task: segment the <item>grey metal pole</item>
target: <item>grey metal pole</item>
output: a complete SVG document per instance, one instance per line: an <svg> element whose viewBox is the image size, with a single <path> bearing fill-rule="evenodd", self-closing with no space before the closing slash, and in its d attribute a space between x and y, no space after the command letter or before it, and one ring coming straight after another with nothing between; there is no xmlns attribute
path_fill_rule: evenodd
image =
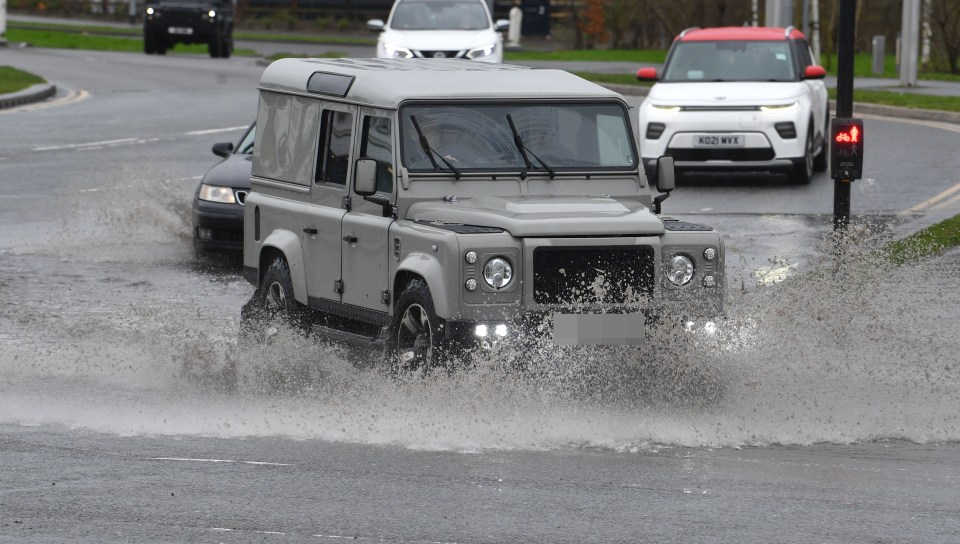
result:
<svg viewBox="0 0 960 544"><path fill-rule="evenodd" d="M838 34L838 58L837 83L836 118L851 118L853 113L853 72L854 56L855 12L856 0L840 0L840 14ZM851 185L852 179L834 179L834 209L833 226L835 231L845 231L849 223Z"/></svg>
<svg viewBox="0 0 960 544"><path fill-rule="evenodd" d="M920 29L920 0L903 0L901 39L900 60L900 84L904 86L916 86L917 82Z"/></svg>

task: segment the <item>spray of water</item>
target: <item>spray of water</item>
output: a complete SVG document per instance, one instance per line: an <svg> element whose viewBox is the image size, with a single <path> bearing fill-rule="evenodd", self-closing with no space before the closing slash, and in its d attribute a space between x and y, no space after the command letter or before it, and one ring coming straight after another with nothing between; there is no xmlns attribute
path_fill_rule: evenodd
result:
<svg viewBox="0 0 960 544"><path fill-rule="evenodd" d="M238 342L240 309L252 289L232 271L207 271L183 265L184 208L161 209L142 252L89 254L91 246L59 235L7 253L0 266L0 423L55 424L121 434L240 436L275 436L458 451L600 447L627 451L668 445L701 446L836 443L892 438L928 442L960 440L960 372L955 356L960 350L960 296L957 254L894 267L877 257L874 237L852 237L841 244L827 239L817 259L785 281L732 292L727 302L728 314L715 332L686 332L669 322L650 327L648 347L557 347L544 338L498 347L475 358L469 367L395 376L373 362L377 357L281 326L267 343ZM77 215L104 238L103 246L148 234L127 228L131 220L93 208ZM158 245L178 247L159 260L144 257Z"/></svg>

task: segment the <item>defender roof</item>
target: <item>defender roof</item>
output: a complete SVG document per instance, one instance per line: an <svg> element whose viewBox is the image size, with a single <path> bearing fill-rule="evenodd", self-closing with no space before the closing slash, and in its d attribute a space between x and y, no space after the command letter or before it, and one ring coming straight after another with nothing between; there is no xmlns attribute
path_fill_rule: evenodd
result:
<svg viewBox="0 0 960 544"><path fill-rule="evenodd" d="M486 63L460 59L299 59L291 58L276 61L269 65L262 74L260 89L322 97L327 96L337 97L347 101L379 107L396 108L401 102L411 99L466 99L619 98L619 94L562 70L539 69L503 64Z"/></svg>
<svg viewBox="0 0 960 544"><path fill-rule="evenodd" d="M684 31L677 37L675 41L776 41L805 39L804 33L792 27L740 27L691 28Z"/></svg>

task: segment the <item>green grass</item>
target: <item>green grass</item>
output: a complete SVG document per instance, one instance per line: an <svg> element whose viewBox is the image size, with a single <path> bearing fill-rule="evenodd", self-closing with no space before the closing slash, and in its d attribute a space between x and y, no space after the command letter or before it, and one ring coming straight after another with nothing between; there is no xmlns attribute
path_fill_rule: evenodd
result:
<svg viewBox="0 0 960 544"><path fill-rule="evenodd" d="M936 110L954 112L960 112L960 97L952 96L939 96L923 95L904 92L867 90L860 90L854 89L853 100L859 102L918 109ZM836 89L828 89L829 94L832 99L836 99Z"/></svg>
<svg viewBox="0 0 960 544"><path fill-rule="evenodd" d="M874 74L872 70L872 54L858 54L854 56L854 77L876 77L898 79L900 77L896 67L896 58L892 55L885 56L884 61L884 70L882 74ZM918 79L925 80L960 81L960 74L952 74L940 72L921 72L918 73ZM831 75L836 75L838 66L837 54L832 54L828 56L823 56L823 65L829 66L828 71Z"/></svg>
<svg viewBox="0 0 960 544"><path fill-rule="evenodd" d="M938 254L955 247L960 246L960 214L903 239L887 244L885 251L891 261L897 264L902 264Z"/></svg>
<svg viewBox="0 0 960 544"><path fill-rule="evenodd" d="M19 42L26 42L36 47L46 48L77 49L122 52L143 52L143 42L140 36L132 37L110 36L43 30L12 28L7 31L7 40L14 43ZM179 44L170 52L190 54L208 54L206 44ZM240 56L252 56L257 55L254 51L247 49L235 49L233 54Z"/></svg>
<svg viewBox="0 0 960 544"><path fill-rule="evenodd" d="M5 94L17 92L36 84L46 83L44 79L32 74L7 66L0 66L0 94Z"/></svg>
<svg viewBox="0 0 960 544"><path fill-rule="evenodd" d="M534 51L504 51L504 62L521 61L592 61L651 63L663 63L666 56L666 51L654 50L563 50L550 52Z"/></svg>

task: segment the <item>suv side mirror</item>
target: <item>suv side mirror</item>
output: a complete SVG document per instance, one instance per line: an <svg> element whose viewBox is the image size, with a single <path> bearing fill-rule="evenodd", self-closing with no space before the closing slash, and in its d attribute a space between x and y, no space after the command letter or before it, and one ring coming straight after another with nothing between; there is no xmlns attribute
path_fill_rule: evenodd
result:
<svg viewBox="0 0 960 544"><path fill-rule="evenodd" d="M367 27L369 31L374 32L378 32L382 31L385 25L383 20L377 19L372 19L367 21Z"/></svg>
<svg viewBox="0 0 960 544"><path fill-rule="evenodd" d="M359 195L364 196L371 196L375 194L377 190L377 171L378 165L377 160L362 158L356 161L354 172L354 192Z"/></svg>
<svg viewBox="0 0 960 544"><path fill-rule="evenodd" d="M817 66L811 65L806 67L805 66L803 77L805 79L823 79L826 75L826 70L821 66Z"/></svg>
<svg viewBox="0 0 960 544"><path fill-rule="evenodd" d="M220 157L225 158L231 154L234 148L233 142L217 142L212 147L212 152L216 155Z"/></svg>
<svg viewBox="0 0 960 544"><path fill-rule="evenodd" d="M643 81L654 82L658 80L658 77L656 68L650 67L646 67L644 68L640 68L637 72L636 77L638 81Z"/></svg>
<svg viewBox="0 0 960 544"><path fill-rule="evenodd" d="M668 193L675 189L675 170L673 156L665 155L657 158L657 180L656 185L659 192Z"/></svg>
<svg viewBox="0 0 960 544"><path fill-rule="evenodd" d="M675 187L675 170L673 156L665 155L657 158L657 188L662 194L654 198L653 202L654 208L654 213L661 214L661 203L668 198L670 193Z"/></svg>

